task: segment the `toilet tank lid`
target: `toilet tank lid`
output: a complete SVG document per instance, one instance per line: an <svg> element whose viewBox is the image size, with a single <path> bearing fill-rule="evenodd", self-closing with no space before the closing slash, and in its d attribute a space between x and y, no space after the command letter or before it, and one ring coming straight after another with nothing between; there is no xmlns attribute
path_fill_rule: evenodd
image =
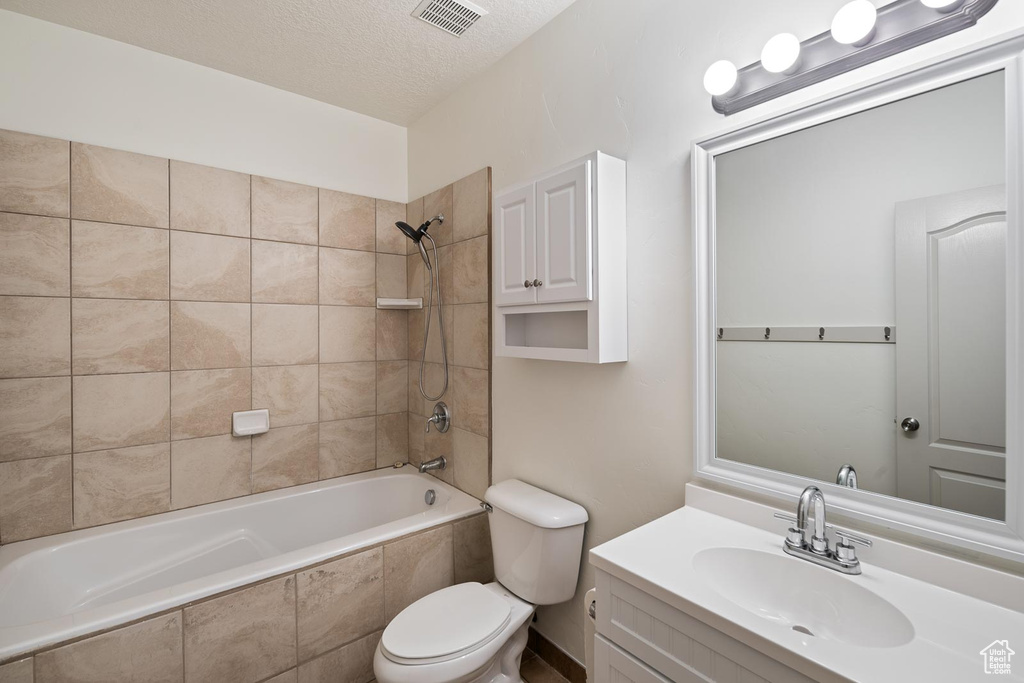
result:
<svg viewBox="0 0 1024 683"><path fill-rule="evenodd" d="M579 525L588 521L588 513L582 506L519 480L510 479L489 487L485 494L485 500L492 506L538 527L552 529L569 527Z"/></svg>

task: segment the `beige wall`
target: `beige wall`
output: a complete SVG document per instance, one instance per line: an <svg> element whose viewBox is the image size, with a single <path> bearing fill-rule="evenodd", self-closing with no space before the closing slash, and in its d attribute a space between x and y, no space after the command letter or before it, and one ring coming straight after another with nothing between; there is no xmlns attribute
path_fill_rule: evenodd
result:
<svg viewBox="0 0 1024 683"><path fill-rule="evenodd" d="M493 370L493 480L516 477L584 504L590 515L585 547L597 545L682 505L684 485L692 476L692 259L689 149L692 141L925 57L1024 26L1024 2L1001 2L974 28L724 120L713 111L701 84L705 68L716 59L730 58L740 66L757 61L763 44L773 35L787 30L805 39L826 30L843 0L717 0L700 3L665 0L579 0L480 76L458 89L409 128L410 196L415 196L485 165L492 166L495 192L598 149L627 160L629 363L595 366L496 358ZM583 660L583 591L593 584L593 574L585 562L579 593L570 604L540 609L537 629L578 659Z"/></svg>
<svg viewBox="0 0 1024 683"><path fill-rule="evenodd" d="M490 481L491 374L490 311L490 168L485 168L409 203L407 207L408 222L414 227L439 214L446 216L444 223L432 225L429 231L438 245L436 270L439 278L450 374L448 390L439 399L447 404L452 414L452 428L444 435L433 429L425 434L425 421L433 412L434 402L423 398L419 389L419 362L423 354L423 338L426 310L411 310L409 320L409 355L410 459L417 462L443 455L448 459L448 468L433 473L471 495L482 498ZM435 306L427 347L424 383L427 392L435 397L444 385L438 314ZM431 287L431 278L416 247L410 242L410 253L407 259L409 296L426 300ZM435 255L428 249L432 264Z"/></svg>
<svg viewBox="0 0 1024 683"><path fill-rule="evenodd" d="M277 683L365 683L373 679L373 654L385 625L404 608L424 595L455 583L470 581L489 582L492 576L487 515L476 515L244 588L69 644L35 653L0 665L0 681L7 683L33 683L49 683L60 681L144 681L175 683L220 683L231 681L273 681Z"/></svg>

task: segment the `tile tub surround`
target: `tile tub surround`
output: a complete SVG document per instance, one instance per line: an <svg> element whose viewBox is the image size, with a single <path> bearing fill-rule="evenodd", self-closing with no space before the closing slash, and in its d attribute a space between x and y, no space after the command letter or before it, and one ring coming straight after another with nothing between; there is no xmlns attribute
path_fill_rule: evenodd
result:
<svg viewBox="0 0 1024 683"><path fill-rule="evenodd" d="M0 131L0 544L7 543L372 469L408 459L408 311L376 311L376 296L404 296L407 288L406 245L392 223L406 217L406 205L182 162L10 131ZM239 439L229 436L232 411L269 407L273 429L268 435Z"/></svg>
<svg viewBox="0 0 1024 683"><path fill-rule="evenodd" d="M424 433L425 420L432 414L434 403L421 398L418 386L425 319L425 310L411 311L408 317L409 399L409 458L416 463L442 455L449 459L447 469L432 474L480 499L490 483L491 439L490 401L491 393L491 312L490 294L491 168L485 168L406 205L406 220L414 227L440 213L446 216L444 224L431 226L430 231L438 245L444 322L450 371L449 388L442 398L452 412L453 425L447 434ZM444 383L437 317L435 312L426 354L425 382L429 393L436 393ZM426 297L431 280L417 248L407 244L407 297Z"/></svg>
<svg viewBox="0 0 1024 683"><path fill-rule="evenodd" d="M0 665L0 682L25 680L40 683L55 681L102 681L112 683L146 680L185 683L256 683L264 681L300 681L306 683L367 683L373 679L372 659L382 631L395 613L422 596L458 582L494 580L489 555L482 564L475 549L490 546L485 514L477 514L353 552L103 632L9 659Z"/></svg>

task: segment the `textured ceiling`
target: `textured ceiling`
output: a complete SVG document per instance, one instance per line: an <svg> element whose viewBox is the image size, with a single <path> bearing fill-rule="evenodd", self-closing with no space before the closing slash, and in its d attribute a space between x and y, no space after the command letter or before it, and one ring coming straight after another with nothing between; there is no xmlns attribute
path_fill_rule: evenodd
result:
<svg viewBox="0 0 1024 683"><path fill-rule="evenodd" d="M1 8L93 33L253 80L394 123L407 126L467 80L482 71L571 4L573 0L473 0L489 12L459 39L410 16L420 0L0 0Z"/></svg>

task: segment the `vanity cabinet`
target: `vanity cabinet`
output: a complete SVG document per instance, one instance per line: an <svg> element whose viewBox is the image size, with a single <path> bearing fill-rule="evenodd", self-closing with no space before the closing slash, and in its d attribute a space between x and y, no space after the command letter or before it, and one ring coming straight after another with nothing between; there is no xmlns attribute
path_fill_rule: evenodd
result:
<svg viewBox="0 0 1024 683"><path fill-rule="evenodd" d="M598 151L530 182L496 194L493 209L495 241L493 259L496 338L495 353L499 356L599 363L626 361L626 301L625 162Z"/></svg>
<svg viewBox="0 0 1024 683"><path fill-rule="evenodd" d="M676 683L815 683L811 679L630 584L603 571L597 570L597 634L595 638L595 683L654 683L670 681ZM845 680L838 676L829 680Z"/></svg>

